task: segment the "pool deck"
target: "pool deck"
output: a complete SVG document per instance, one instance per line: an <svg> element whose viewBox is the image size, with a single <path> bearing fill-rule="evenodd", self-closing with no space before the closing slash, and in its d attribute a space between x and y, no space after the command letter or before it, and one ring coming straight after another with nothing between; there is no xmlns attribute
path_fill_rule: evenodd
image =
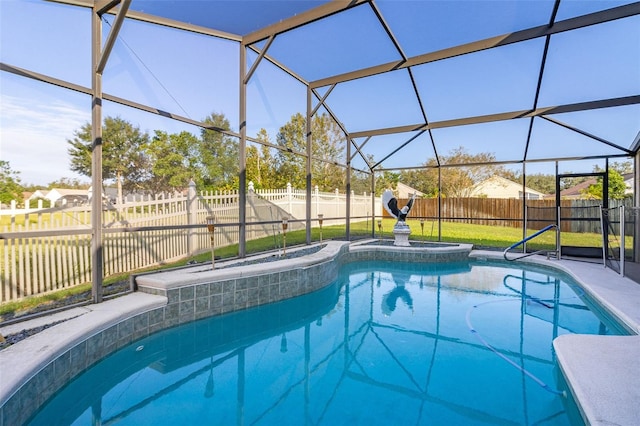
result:
<svg viewBox="0 0 640 426"><path fill-rule="evenodd" d="M568 260L548 260L539 256L533 256L520 261L541 265L551 265L568 273L581 283L586 293L601 304L605 309L623 321L627 327L637 334L628 336L563 335L554 340L553 344L559 365L582 416L588 425L640 425L640 334L640 284L621 276L599 264ZM502 259L502 253L483 251L474 251L470 256L481 259Z"/></svg>
<svg viewBox="0 0 640 426"><path fill-rule="evenodd" d="M586 293L622 322L637 335L625 336L564 335L553 341L560 368L569 386L571 392L586 423L592 425L640 425L640 313L640 285L598 264L567 260L549 260L541 256L532 256L519 261L544 266L553 266L573 276L583 287ZM96 305L91 305L5 327L0 326L0 334L6 335L64 319L68 320L47 329L1 351L0 356L1 375L0 386L0 406L4 405L24 379L54 360L56 355L86 339L98 330L136 314L166 305L168 298L152 294L135 293ZM469 257L477 259L502 259L502 252L474 250ZM0 426L9 425L9 420L0 417ZM301 258L290 262L304 264L309 260Z"/></svg>

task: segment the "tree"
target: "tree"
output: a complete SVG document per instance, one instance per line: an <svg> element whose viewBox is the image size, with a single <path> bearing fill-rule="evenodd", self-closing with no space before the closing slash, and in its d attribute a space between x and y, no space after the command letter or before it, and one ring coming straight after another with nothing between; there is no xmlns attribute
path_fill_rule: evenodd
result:
<svg viewBox="0 0 640 426"><path fill-rule="evenodd" d="M306 140L305 136L306 120L300 113L296 113L291 117L290 121L281 127L276 137L276 144L281 148L276 155L275 161L277 171L275 184L283 188L288 183L297 188L306 188L306 158L295 153L306 153Z"/></svg>
<svg viewBox="0 0 640 426"><path fill-rule="evenodd" d="M261 177L260 170L261 162L260 153L257 147L253 145L248 144L246 148L246 167L247 185L249 182L253 182L255 188L261 188Z"/></svg>
<svg viewBox="0 0 640 426"><path fill-rule="evenodd" d="M358 171L352 169L351 182L351 188L356 194L371 193L371 178L369 174Z"/></svg>
<svg viewBox="0 0 640 426"><path fill-rule="evenodd" d="M608 175L608 184L609 188L608 193L609 199L613 199L620 200L626 197L625 190L626 192L626 187L623 176L619 172L610 167ZM603 181L602 177L598 177L597 182L589 186L584 192L587 197L593 199L602 199L603 193Z"/></svg>
<svg viewBox="0 0 640 426"><path fill-rule="evenodd" d="M9 162L0 160L0 203L5 204L9 204L13 199L20 203L22 200L22 194L23 188L20 182L19 172L11 169Z"/></svg>
<svg viewBox="0 0 640 426"><path fill-rule="evenodd" d="M197 137L186 131L176 134L170 134L156 129L154 136L149 143L146 150L151 166L151 177L145 184L146 189L156 193L161 192L170 192L186 188L191 180L195 182L197 187L201 187L204 181L199 161L198 148L200 141Z"/></svg>
<svg viewBox="0 0 640 426"><path fill-rule="evenodd" d="M399 178L403 183L424 193L428 197L433 197L437 196L438 178L437 170L434 172L429 172L424 169L419 170L407 170L402 172Z"/></svg>
<svg viewBox="0 0 640 426"><path fill-rule="evenodd" d="M555 194L556 190L556 179L555 175L549 174L538 173L534 174L527 174L526 179L526 186L533 189L541 192L545 194ZM518 176L517 182L522 183L522 176L520 173Z"/></svg>
<svg viewBox="0 0 640 426"><path fill-rule="evenodd" d="M247 170L247 182L253 182L255 189L274 187L273 183L275 175L274 165L273 167L274 160L271 154L269 145L260 145L260 148L254 145L248 145L247 150L246 168ZM257 135L257 140L267 143L270 143L269 135L265 129L260 129Z"/></svg>
<svg viewBox="0 0 640 426"><path fill-rule="evenodd" d="M208 129L203 129L201 133L201 140L199 146L200 165L205 187L216 190L238 188L239 175L239 144L236 139L216 130ZM213 113L202 121L213 128L225 130L230 130L230 124L227 118L221 113Z"/></svg>
<svg viewBox="0 0 640 426"><path fill-rule="evenodd" d="M489 153L469 154L463 146L450 150L448 155L440 155L440 164L447 165L447 167L440 166L440 178L442 195L449 197L467 197L471 195L474 185L493 176L506 174L504 166L489 164L495 161L495 154ZM430 196L438 196L438 162L434 157L423 163L424 169L410 172L403 172L400 177L401 181ZM475 164L482 164L475 166L465 166L465 164Z"/></svg>
<svg viewBox="0 0 640 426"><path fill-rule="evenodd" d="M560 190L563 191L567 189L571 188L589 180L593 178L589 176L573 176L571 177L562 177L560 180ZM573 174L569 170L566 174Z"/></svg>
<svg viewBox="0 0 640 426"><path fill-rule="evenodd" d="M86 182L80 182L80 180L76 178L71 178L63 177L56 181L50 182L47 186L48 189L58 188L69 189L88 189L90 186L90 184Z"/></svg>
<svg viewBox="0 0 640 426"><path fill-rule="evenodd" d="M118 117L106 117L104 121L102 141L102 171L104 180L114 180L118 189L118 202L122 201L123 189L129 190L140 189L144 188L144 181L149 179L150 175L148 159L145 154L144 149L149 140L148 135L130 123ZM91 164L93 144L91 133L91 124L87 123L74 133L74 138L67 141L70 146L68 152L71 158L71 170L86 176L92 176Z"/></svg>
<svg viewBox="0 0 640 426"><path fill-rule="evenodd" d="M384 171L380 176L380 174L376 175L375 191L375 195L378 196L382 195L383 192L388 189L395 190L397 184L401 179L401 174L388 171Z"/></svg>
<svg viewBox="0 0 640 426"><path fill-rule="evenodd" d="M322 158L324 162L317 159L312 160L312 184L318 186L321 191L329 191L339 188L345 188L346 184L346 169L338 163L344 163L345 149L347 141L343 131L338 125L326 112L322 114L314 116L312 123L312 142L313 146L312 155L317 158Z"/></svg>
<svg viewBox="0 0 640 426"><path fill-rule="evenodd" d="M312 163L312 185L317 185L321 191L330 191L336 188L344 188L346 180L346 169L338 164L345 153L346 138L337 124L328 114L324 113L313 117L311 125L312 137L312 156L323 159L324 161L315 159ZM306 188L306 157L297 153L306 154L307 150L306 129L306 119L302 114L298 113L291 117L290 121L280 128L277 137L276 144L282 148L276 155L277 185L283 186L289 183L298 188Z"/></svg>
<svg viewBox="0 0 640 426"><path fill-rule="evenodd" d="M613 169L622 175L629 173L633 173L634 170L632 161L628 160L629 161L616 162L612 162L609 166L610 169Z"/></svg>

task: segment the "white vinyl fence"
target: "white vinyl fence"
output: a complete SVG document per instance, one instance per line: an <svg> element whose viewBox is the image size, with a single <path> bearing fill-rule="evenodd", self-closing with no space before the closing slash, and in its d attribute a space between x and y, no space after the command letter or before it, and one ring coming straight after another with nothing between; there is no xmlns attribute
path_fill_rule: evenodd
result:
<svg viewBox="0 0 640 426"><path fill-rule="evenodd" d="M205 225L207 217L214 216L216 221L215 246L220 247L238 243L239 195L236 190L198 194L194 184L186 194L142 196L121 205L106 205L103 212L103 255L105 276L128 272L172 261L210 249L210 236ZM42 203L35 209L0 209L0 216L10 216L10 224L0 229L0 302L6 302L73 286L91 281L91 215L90 206L42 208ZM247 240L264 237L280 232L279 223L286 215L291 221L290 229L303 229L305 216L306 206L306 191L289 187L285 189L249 191L247 195ZM320 213L325 217L324 226L346 221L346 195L337 192L321 193L317 189L312 192L312 220ZM351 194L351 217L364 217L371 212L371 196Z"/></svg>

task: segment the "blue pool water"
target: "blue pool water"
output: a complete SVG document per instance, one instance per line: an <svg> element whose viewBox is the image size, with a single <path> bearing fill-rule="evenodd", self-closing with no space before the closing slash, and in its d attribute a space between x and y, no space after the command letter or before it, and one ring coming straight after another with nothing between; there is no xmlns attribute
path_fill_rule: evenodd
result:
<svg viewBox="0 0 640 426"><path fill-rule="evenodd" d="M566 413L551 341L562 333L619 334L615 326L589 309L580 292L566 277L542 269L524 270L520 265L482 262L439 264L362 263L344 265L336 282L321 291L294 299L232 314L197 321L144 338L106 358L68 384L31 419L30 425L74 424L189 425L387 425L392 424L431 425L498 425L517 424L570 425L573 419Z"/></svg>

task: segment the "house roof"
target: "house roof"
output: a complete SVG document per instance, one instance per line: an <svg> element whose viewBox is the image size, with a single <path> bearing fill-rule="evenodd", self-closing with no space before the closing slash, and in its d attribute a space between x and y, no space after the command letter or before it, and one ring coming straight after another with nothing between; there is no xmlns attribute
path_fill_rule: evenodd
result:
<svg viewBox="0 0 640 426"><path fill-rule="evenodd" d="M87 195L88 191L87 189L71 189L63 188L57 189L59 188L55 188L50 191L50 192L55 191L61 195Z"/></svg>
<svg viewBox="0 0 640 426"><path fill-rule="evenodd" d="M45 198L49 191L45 189L41 190L37 190L30 194L29 199L30 200L38 198Z"/></svg>
<svg viewBox="0 0 640 426"><path fill-rule="evenodd" d="M401 182L398 182L396 186L396 190L400 198L407 198L415 193L417 197L422 197L426 194L412 187Z"/></svg>
<svg viewBox="0 0 640 426"><path fill-rule="evenodd" d="M596 183L597 183L597 178L592 178L587 180L576 185L561 191L560 194L561 197L568 197L579 196L583 195L584 191L586 191L588 187Z"/></svg>

